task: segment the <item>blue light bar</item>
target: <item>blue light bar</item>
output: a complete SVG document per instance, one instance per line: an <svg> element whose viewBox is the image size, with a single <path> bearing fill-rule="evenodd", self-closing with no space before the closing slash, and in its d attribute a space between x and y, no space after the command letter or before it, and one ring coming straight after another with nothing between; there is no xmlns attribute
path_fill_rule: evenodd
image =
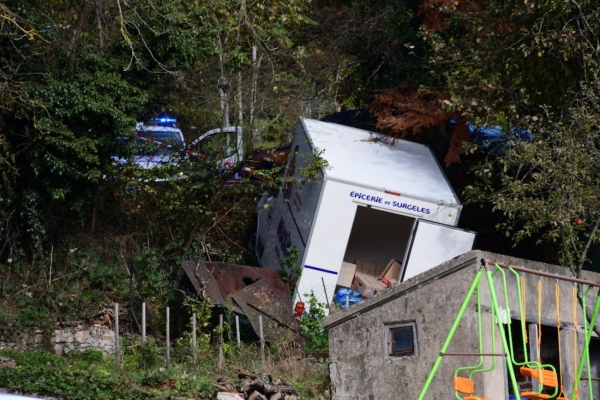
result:
<svg viewBox="0 0 600 400"><path fill-rule="evenodd" d="M159 117L149 121L149 123L152 123L162 125L174 125L177 123L177 119L176 118L168 117Z"/></svg>

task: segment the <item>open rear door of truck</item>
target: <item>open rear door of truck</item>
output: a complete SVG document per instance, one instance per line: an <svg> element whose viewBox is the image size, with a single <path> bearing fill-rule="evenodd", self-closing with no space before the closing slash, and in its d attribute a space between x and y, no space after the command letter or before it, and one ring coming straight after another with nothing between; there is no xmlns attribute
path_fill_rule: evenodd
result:
<svg viewBox="0 0 600 400"><path fill-rule="evenodd" d="M400 282L404 281L441 264L442 263L471 250L477 233L469 231L420 219L418 219L409 244L408 250L405 254L403 265L404 267L399 278Z"/></svg>

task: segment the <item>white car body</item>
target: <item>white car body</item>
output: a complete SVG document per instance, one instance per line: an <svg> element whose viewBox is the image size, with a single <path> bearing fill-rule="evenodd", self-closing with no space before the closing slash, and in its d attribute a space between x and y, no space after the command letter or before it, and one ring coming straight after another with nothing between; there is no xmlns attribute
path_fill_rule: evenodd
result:
<svg viewBox="0 0 600 400"><path fill-rule="evenodd" d="M214 147L217 147L217 163L221 169L221 173L224 174L233 166L239 163L243 158L243 135L242 128L238 126L233 127L217 128L206 132L190 143L189 148L201 154L201 156L205 156L207 151L209 152L215 150ZM237 172L228 182L228 184L241 179L241 173Z"/></svg>
<svg viewBox="0 0 600 400"><path fill-rule="evenodd" d="M139 146L139 150L133 154L133 163L138 166L145 169L149 169L168 164L177 164L181 157L186 146L182 130L174 126L167 126L155 124L146 125L143 123L138 123L136 127L136 141ZM113 156L114 163L121 164L128 163L129 159ZM122 142L130 139L124 138L119 138Z"/></svg>

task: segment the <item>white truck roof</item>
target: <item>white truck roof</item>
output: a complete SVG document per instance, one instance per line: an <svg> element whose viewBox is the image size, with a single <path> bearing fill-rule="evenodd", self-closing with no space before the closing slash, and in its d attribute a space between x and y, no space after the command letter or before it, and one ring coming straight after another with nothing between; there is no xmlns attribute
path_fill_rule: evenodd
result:
<svg viewBox="0 0 600 400"><path fill-rule="evenodd" d="M356 183L369 187L398 192L403 195L432 200L446 204L461 204L430 149L424 145L404 140L396 139L392 146L392 139L384 135L341 125L309 119L299 118L314 148L324 151L322 157L329 163L330 169L323 170L325 177L348 182Z"/></svg>

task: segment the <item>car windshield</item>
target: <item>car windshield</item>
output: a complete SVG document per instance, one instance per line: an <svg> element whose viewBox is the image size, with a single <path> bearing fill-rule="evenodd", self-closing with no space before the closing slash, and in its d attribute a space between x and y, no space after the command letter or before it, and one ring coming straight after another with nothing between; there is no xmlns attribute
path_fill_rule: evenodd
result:
<svg viewBox="0 0 600 400"><path fill-rule="evenodd" d="M168 131L151 131L139 130L135 132L137 136L136 141L136 146L135 155L138 156L150 155L155 156L171 156L176 154L183 146L183 142L181 137L178 132ZM170 148L159 143L164 143L171 146ZM149 139L151 140L146 140L145 138Z"/></svg>

